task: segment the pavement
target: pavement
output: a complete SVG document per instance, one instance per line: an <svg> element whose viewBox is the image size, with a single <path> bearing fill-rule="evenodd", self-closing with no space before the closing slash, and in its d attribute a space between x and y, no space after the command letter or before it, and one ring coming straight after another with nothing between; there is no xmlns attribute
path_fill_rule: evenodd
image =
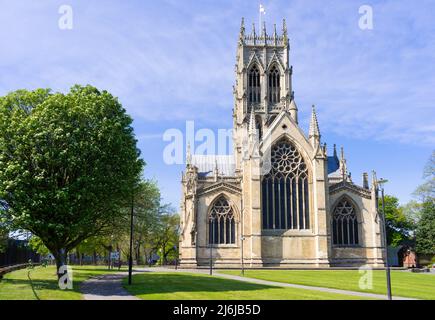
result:
<svg viewBox="0 0 435 320"><path fill-rule="evenodd" d="M128 272L119 272L121 273L103 275L91 278L83 282L81 286L81 291L83 294L84 300L140 300L139 298L128 293L122 286L122 279L128 276Z"/></svg>

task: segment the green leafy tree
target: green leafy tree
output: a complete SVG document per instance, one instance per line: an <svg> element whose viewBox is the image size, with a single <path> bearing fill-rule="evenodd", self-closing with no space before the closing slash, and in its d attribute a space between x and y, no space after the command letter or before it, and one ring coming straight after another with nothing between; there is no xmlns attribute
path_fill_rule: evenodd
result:
<svg viewBox="0 0 435 320"><path fill-rule="evenodd" d="M167 264L169 257L176 258L176 251L177 253L176 245L178 248L179 242L179 231L180 219L178 214L169 213L162 215L160 225L160 229L157 235L156 240L157 245L160 250L162 263Z"/></svg>
<svg viewBox="0 0 435 320"><path fill-rule="evenodd" d="M389 245L396 246L400 244L405 240L409 240L411 237L411 233L413 229L413 224L407 217L404 213L403 208L399 206L399 199L393 196L385 195L385 208L387 236L387 241ZM379 207L382 208L382 201L380 198L379 203Z"/></svg>
<svg viewBox="0 0 435 320"><path fill-rule="evenodd" d="M435 255L435 201L428 201L423 204L421 215L421 217L419 221L416 232L416 251L421 254L431 255Z"/></svg>
<svg viewBox="0 0 435 320"><path fill-rule="evenodd" d="M49 254L50 252L43 242L39 237L33 235L33 236L30 237L29 242L29 247L33 250L37 252L39 254L45 256Z"/></svg>
<svg viewBox="0 0 435 320"><path fill-rule="evenodd" d="M7 229L3 228L0 225L0 253L4 252L6 250L8 238L9 233Z"/></svg>
<svg viewBox="0 0 435 320"><path fill-rule="evenodd" d="M106 91L100 91L91 86L80 86L76 85L66 94L49 92L50 90L40 89L33 91L19 90L0 98L0 196L8 205L8 209L1 213L3 219L12 223L14 228L27 230L39 237L55 258L58 269L66 263L67 253L87 238L106 233L112 222L118 218L131 194L132 187L138 183L144 163L140 160L132 125L132 120L117 99Z"/></svg>
<svg viewBox="0 0 435 320"><path fill-rule="evenodd" d="M434 201L435 197L435 151L433 151L424 169L423 174L423 179L426 181L415 190L414 195L420 199L422 203L427 202Z"/></svg>
<svg viewBox="0 0 435 320"><path fill-rule="evenodd" d="M161 217L160 212L161 208L160 199L160 191L155 181L144 181L138 186L134 199L134 245L134 256L138 264L145 263L148 258L146 249L144 248L148 245L152 245L159 231L160 233L159 225Z"/></svg>
<svg viewBox="0 0 435 320"><path fill-rule="evenodd" d="M154 238L159 230L160 216L160 192L156 182L150 180L146 180L139 183L134 192L134 206L133 247L134 258L139 264L143 262L143 258L147 259L145 247L149 246L154 247ZM120 251L122 261L127 261L129 256L130 223L131 213L131 200L127 206L121 209L121 214L113 221L111 226L105 234L100 234L83 241L80 245L75 248L77 256L80 258L81 254L90 255L94 256L99 255L109 256L110 251Z"/></svg>

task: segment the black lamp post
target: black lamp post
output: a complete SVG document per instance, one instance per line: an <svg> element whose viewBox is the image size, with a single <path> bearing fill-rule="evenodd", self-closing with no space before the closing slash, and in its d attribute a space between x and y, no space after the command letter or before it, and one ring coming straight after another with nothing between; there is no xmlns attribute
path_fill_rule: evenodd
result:
<svg viewBox="0 0 435 320"><path fill-rule="evenodd" d="M241 238L240 236L241 244L241 264L242 269L241 271L243 277L245 273L244 270L244 239L245 241L244 232L244 210L243 203L243 199L242 197L241 204Z"/></svg>
<svg viewBox="0 0 435 320"><path fill-rule="evenodd" d="M210 239L209 243L210 249L210 263L209 270L211 276L213 273L212 251L214 240L214 225L215 221L214 221L213 217L210 217L210 227L212 228L210 231Z"/></svg>
<svg viewBox="0 0 435 320"><path fill-rule="evenodd" d="M386 219L385 208L384 189L383 184L389 181L381 178L378 182L378 183L381 187L382 210L383 228L384 238L385 250L386 260L385 260L387 287L387 292L388 300L392 300L391 280L390 269L388 258L388 249L387 238Z"/></svg>
<svg viewBox="0 0 435 320"><path fill-rule="evenodd" d="M177 270L178 260L178 256L177 247L175 244L174 247L173 247L175 251L175 270Z"/></svg>
<svg viewBox="0 0 435 320"><path fill-rule="evenodd" d="M134 209L134 196L132 196L131 210L130 223L130 239L129 258L128 285L131 285L132 283L132 275L133 257L132 258L133 250L133 229Z"/></svg>

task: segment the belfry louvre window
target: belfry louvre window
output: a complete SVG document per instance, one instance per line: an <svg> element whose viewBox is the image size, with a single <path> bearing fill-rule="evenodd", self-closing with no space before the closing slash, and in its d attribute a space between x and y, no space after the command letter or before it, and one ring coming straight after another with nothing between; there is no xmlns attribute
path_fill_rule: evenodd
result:
<svg viewBox="0 0 435 320"><path fill-rule="evenodd" d="M273 66L269 73L268 78L268 84L269 102L273 104L278 103L280 100L280 75L279 71L276 66Z"/></svg>
<svg viewBox="0 0 435 320"><path fill-rule="evenodd" d="M254 104L260 103L261 99L260 73L258 68L255 64L249 71L248 76L248 85L249 103Z"/></svg>
<svg viewBox="0 0 435 320"><path fill-rule="evenodd" d="M269 230L277 229L281 230L292 229L310 229L308 171L306 164L296 147L284 139L273 147L271 151L271 169L269 173L262 178L262 223L263 229Z"/></svg>
<svg viewBox="0 0 435 320"><path fill-rule="evenodd" d="M226 198L222 196L214 203L209 215L209 244L235 244L235 225L234 214L231 206Z"/></svg>
<svg viewBox="0 0 435 320"><path fill-rule="evenodd" d="M354 246L359 244L358 235L358 223L356 214L354 206L348 200L344 198L338 204L335 208L333 212L333 244L339 246Z"/></svg>

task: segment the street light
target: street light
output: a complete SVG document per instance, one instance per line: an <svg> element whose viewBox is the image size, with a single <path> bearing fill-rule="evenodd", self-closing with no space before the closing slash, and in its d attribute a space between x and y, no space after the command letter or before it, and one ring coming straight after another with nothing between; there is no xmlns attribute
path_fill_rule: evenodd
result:
<svg viewBox="0 0 435 320"><path fill-rule="evenodd" d="M384 238L386 260L385 264L386 270L387 290L388 300L392 300L391 284L390 265L389 267L388 254L387 234L386 223L385 204L384 193L384 189L383 184L387 183L389 181L384 179L381 179L376 182L380 185L381 189L382 209L383 228Z"/></svg>
<svg viewBox="0 0 435 320"><path fill-rule="evenodd" d="M214 240L214 226L215 220L211 215L210 217L210 221L211 223L209 224L212 229L210 231L210 239L209 243L210 247L210 267L209 265L210 270L209 271L211 276L213 274L212 257L212 251Z"/></svg>
<svg viewBox="0 0 435 320"><path fill-rule="evenodd" d="M175 270L177 270L178 259L177 246L175 245L173 246L175 253Z"/></svg>
<svg viewBox="0 0 435 320"><path fill-rule="evenodd" d="M134 195L132 195L131 209L130 224L130 239L129 258L128 285L131 285L132 283L132 272L133 260L132 256L133 252L133 228L134 208Z"/></svg>
<svg viewBox="0 0 435 320"><path fill-rule="evenodd" d="M243 203L243 199L242 197L241 204L241 238L240 236L241 244L241 257L242 275L243 277L245 273L244 270L244 239L245 241L244 232L244 210Z"/></svg>

